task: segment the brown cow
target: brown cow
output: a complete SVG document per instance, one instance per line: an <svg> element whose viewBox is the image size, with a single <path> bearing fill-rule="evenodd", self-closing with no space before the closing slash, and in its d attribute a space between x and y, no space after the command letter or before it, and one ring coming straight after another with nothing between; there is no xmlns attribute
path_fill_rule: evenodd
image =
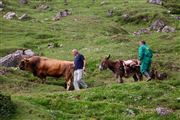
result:
<svg viewBox="0 0 180 120"><path fill-rule="evenodd" d="M41 82L45 82L46 76L56 77L58 78L62 76L65 78L67 85L67 90L69 90L71 85L73 84L73 62L71 61L65 61L53 59L48 58L44 57L36 56L35 56L28 58L24 58L20 63L19 68L22 70L24 70L32 72L34 76L40 77L39 78L43 81Z"/></svg>
<svg viewBox="0 0 180 120"><path fill-rule="evenodd" d="M123 83L123 79L122 79L123 77L127 78L131 76L133 76L133 77L135 81L142 80L142 73L141 75L140 70L139 61L135 59L131 60L123 61L124 60L119 60L115 61L109 60L110 56L109 54L109 56L103 59L100 64L99 67L100 70L106 70L108 67L115 75L117 79L118 77L118 82L119 82Z"/></svg>

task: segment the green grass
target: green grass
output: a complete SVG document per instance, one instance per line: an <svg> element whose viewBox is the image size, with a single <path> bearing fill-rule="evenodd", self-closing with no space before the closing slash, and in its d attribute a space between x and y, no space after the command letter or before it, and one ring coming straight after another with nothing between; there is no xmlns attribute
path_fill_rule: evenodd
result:
<svg viewBox="0 0 180 120"><path fill-rule="evenodd" d="M179 80L180 62L179 64L180 52L180 26L179 21L167 12L170 5L162 6L149 4L144 0L130 0L127 2L124 0L109 0L108 4L100 5L103 0L98 0L94 3L90 0L71 0L68 5L64 5L63 1L55 0L33 0L27 5L19 5L17 1L8 0L4 0L5 8L0 15L0 57L12 52L19 48L29 48L36 52L37 54L56 59L73 60L71 53L72 48L76 48L85 55L88 64L87 73L85 80L90 88L86 90L67 92L64 88L64 80L60 79L48 78L47 84L41 84L36 82L39 78L33 77L31 73L21 71L12 67L6 75L0 75L0 92L11 95L13 101L17 106L17 112L8 119L16 120L23 119L42 120L81 119L90 119L95 120L102 119L109 120L117 119L124 120L129 119L142 120L146 119L153 120L160 120L179 119L179 110L180 84ZM117 84L114 77L110 71L99 72L98 66L102 58L111 53L112 59L128 59L137 58L138 40L146 40L149 45L155 52L153 59L153 66L160 71L164 71L168 73L168 79L165 81L140 82L134 83L132 78L125 79L125 84ZM162 33L152 32L148 35L135 36L131 33L141 28L148 28L153 21L159 18L163 19L167 24L176 28L176 32L172 33ZM11 20L4 20L3 15L9 11L15 11L19 16L27 12L32 19L25 21L21 21L17 19ZM158 105L164 107L175 110L172 114L163 117L159 116L155 113L155 109ZM72 12L71 16L66 17L59 21L52 21L52 18L58 11L68 9ZM47 3L50 7L48 10L40 11L34 8L41 3ZM61 44L64 46L48 49L48 43L54 43ZM107 17L106 13L108 9L114 9L114 17ZM130 15L130 19L127 21L123 20L122 15L126 13ZM143 21L142 18L147 18L147 21ZM131 115L131 110L135 113Z"/></svg>

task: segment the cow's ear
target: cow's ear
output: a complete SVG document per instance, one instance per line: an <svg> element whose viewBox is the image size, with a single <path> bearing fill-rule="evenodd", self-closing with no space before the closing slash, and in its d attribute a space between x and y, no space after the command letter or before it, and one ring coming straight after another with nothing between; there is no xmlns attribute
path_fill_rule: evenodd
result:
<svg viewBox="0 0 180 120"><path fill-rule="evenodd" d="M29 63L29 59L24 59L25 63Z"/></svg>
<svg viewBox="0 0 180 120"><path fill-rule="evenodd" d="M109 59L110 57L110 53L107 58L105 59Z"/></svg>

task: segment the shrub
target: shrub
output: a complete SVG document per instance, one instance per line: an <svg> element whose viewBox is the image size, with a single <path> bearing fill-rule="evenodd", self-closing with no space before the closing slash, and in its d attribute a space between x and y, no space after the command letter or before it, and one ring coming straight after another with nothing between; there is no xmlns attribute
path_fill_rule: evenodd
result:
<svg viewBox="0 0 180 120"><path fill-rule="evenodd" d="M11 97L9 96L4 95L0 93L0 115L2 118L6 118L10 116L14 113L15 113L16 107L16 105L11 101Z"/></svg>

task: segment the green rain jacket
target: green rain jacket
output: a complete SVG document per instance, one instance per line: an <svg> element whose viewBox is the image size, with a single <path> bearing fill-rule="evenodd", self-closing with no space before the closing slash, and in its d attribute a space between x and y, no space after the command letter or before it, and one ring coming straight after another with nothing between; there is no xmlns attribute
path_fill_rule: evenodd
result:
<svg viewBox="0 0 180 120"><path fill-rule="evenodd" d="M141 45L138 50L139 59L141 62L141 64L140 69L142 74L146 73L144 72L149 72L150 70L152 59L153 54L152 53L151 49L146 45Z"/></svg>

